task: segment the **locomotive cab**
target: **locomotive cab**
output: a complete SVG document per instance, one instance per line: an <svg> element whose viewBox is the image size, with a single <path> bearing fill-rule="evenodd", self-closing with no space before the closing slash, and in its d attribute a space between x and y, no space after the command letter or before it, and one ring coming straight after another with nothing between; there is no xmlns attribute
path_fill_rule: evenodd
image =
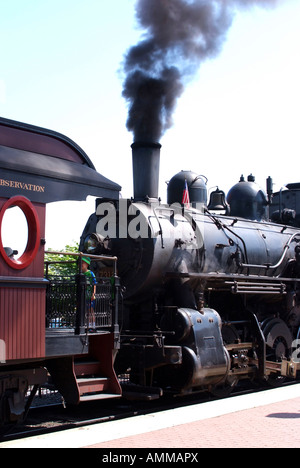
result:
<svg viewBox="0 0 300 468"><path fill-rule="evenodd" d="M300 183L289 183L280 189L278 192L274 193L272 204L270 208L270 213L271 219L275 222L289 225L297 227L300 227Z"/></svg>

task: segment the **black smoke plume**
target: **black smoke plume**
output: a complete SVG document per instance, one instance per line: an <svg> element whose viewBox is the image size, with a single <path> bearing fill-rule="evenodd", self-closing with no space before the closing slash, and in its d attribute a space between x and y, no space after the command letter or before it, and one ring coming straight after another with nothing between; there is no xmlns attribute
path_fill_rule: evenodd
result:
<svg viewBox="0 0 300 468"><path fill-rule="evenodd" d="M276 0L137 0L136 7L136 17L140 27L146 30L140 42L129 50L124 61L124 70L126 77L124 82L123 95L129 105L129 111L127 123L128 130L133 132L135 141L159 141L164 132L172 126L172 114L188 80L193 77L204 60L216 56L220 51L225 39L226 33L232 22L237 7L249 7L254 5L265 6L271 6L277 4Z"/></svg>

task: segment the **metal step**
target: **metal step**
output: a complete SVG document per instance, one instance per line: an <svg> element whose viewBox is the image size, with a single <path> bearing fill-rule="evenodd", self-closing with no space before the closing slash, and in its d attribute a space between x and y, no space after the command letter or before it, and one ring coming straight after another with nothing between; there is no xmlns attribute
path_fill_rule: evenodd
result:
<svg viewBox="0 0 300 468"><path fill-rule="evenodd" d="M83 395L89 393L103 392L109 388L109 380L111 379L104 377L86 377L84 378L77 378L77 383L79 388L80 394L81 395Z"/></svg>
<svg viewBox="0 0 300 468"><path fill-rule="evenodd" d="M80 402L114 398L120 398L122 393L120 388L120 393L114 393L117 389L114 381L109 373L109 377L105 376L106 372L103 373L103 368L102 371L100 361L90 356L83 357L74 361L74 370L79 392Z"/></svg>
<svg viewBox="0 0 300 468"><path fill-rule="evenodd" d="M117 394L105 393L100 393L98 394L94 394L88 395L90 394L80 396L80 402L90 401L103 400L101 399L107 400L105 399L121 398L121 395Z"/></svg>

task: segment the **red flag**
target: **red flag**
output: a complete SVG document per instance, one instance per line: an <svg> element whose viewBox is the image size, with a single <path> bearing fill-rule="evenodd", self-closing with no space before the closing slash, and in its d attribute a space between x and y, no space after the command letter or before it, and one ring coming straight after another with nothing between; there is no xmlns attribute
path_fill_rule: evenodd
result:
<svg viewBox="0 0 300 468"><path fill-rule="evenodd" d="M189 207L190 209L190 201L188 187L186 179L185 180L185 187L183 193L182 200L182 204L186 205L188 209Z"/></svg>

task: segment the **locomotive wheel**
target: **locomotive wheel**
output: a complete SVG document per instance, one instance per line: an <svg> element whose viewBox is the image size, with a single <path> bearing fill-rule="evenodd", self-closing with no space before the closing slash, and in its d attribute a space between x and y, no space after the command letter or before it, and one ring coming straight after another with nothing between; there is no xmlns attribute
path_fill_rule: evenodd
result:
<svg viewBox="0 0 300 468"><path fill-rule="evenodd" d="M266 360L274 362L281 362L283 358L289 358L291 352L292 336L286 324L280 319L276 318L277 319L270 319L266 321L262 324L262 330L264 334L266 341ZM280 375L273 374L269 375L266 383L273 387L279 386L285 382L286 377Z"/></svg>
<svg viewBox="0 0 300 468"><path fill-rule="evenodd" d="M272 349L268 345L267 348L266 360L277 362L281 362L283 357L288 357L289 353L288 352L288 348L285 340L282 336L278 336L275 340ZM281 385L286 381L286 377L280 375L270 374L266 382L269 386L273 387L277 387Z"/></svg>
<svg viewBox="0 0 300 468"><path fill-rule="evenodd" d="M271 355L271 360L279 362L281 361L283 357L288 357L289 353L288 348L286 341L282 336L278 336L275 340L271 349L271 353L268 356L269 360Z"/></svg>

